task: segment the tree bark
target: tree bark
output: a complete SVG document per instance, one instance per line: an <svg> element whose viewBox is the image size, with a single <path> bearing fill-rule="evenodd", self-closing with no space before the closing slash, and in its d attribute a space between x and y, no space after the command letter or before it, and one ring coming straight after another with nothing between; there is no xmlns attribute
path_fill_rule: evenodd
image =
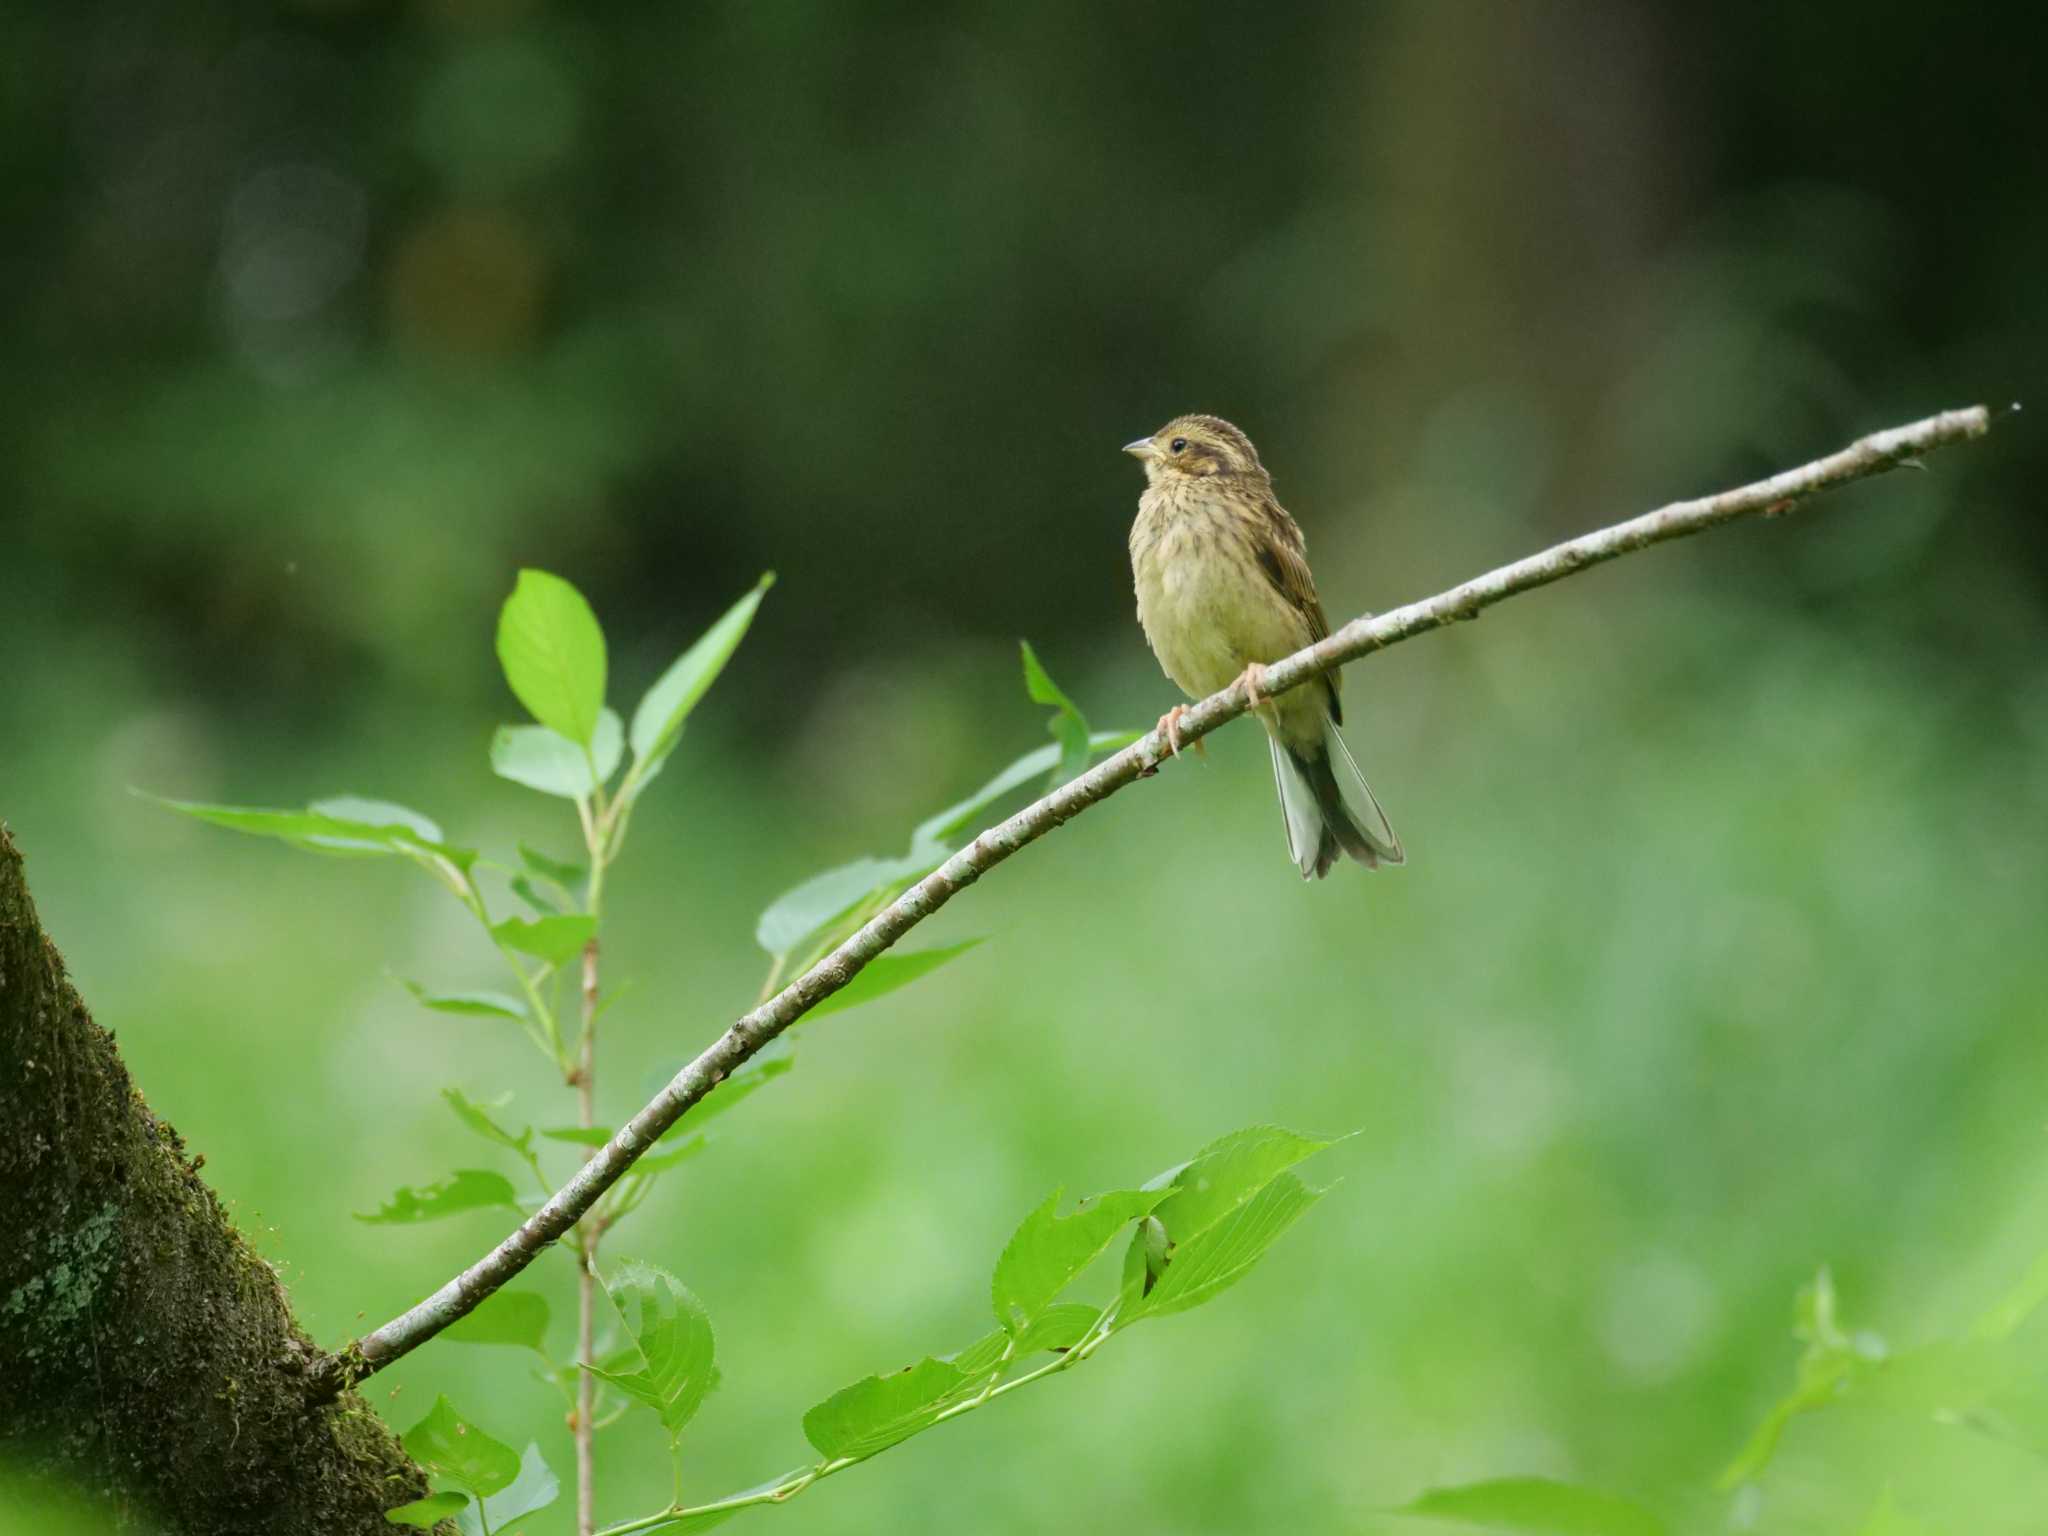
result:
<svg viewBox="0 0 2048 1536"><path fill-rule="evenodd" d="M16 844L0 824L0 1191L6 1207L0 1242L0 1456L17 1474L83 1489L110 1510L114 1524L183 1533L389 1533L381 1511L426 1492L426 1480L364 1401L352 1392L317 1407L308 1404L305 1368L319 1353L297 1325L275 1274L234 1229L175 1131L151 1112L122 1065L112 1035L93 1022L36 916Z"/></svg>

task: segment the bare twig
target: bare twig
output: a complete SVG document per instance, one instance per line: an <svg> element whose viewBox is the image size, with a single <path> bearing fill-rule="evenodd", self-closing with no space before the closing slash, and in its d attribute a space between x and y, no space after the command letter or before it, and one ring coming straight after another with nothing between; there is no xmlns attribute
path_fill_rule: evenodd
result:
<svg viewBox="0 0 2048 1536"><path fill-rule="evenodd" d="M599 1149L559 1191L486 1255L418 1304L362 1338L351 1349L320 1361L318 1390L328 1392L391 1363L469 1312L564 1234L684 1112L817 1003L847 985L862 968L975 880L1025 846L1162 764L1167 746L1157 730L976 837L788 985L738 1019ZM1565 542L1418 602L1346 624L1320 642L1266 668L1263 690L1268 695L1289 691L1328 669L1437 628L1476 617L1483 608L1614 558L1750 515L1780 515L1819 492L1873 476L1942 447L1985 435L1991 416L1982 406L1947 412L1866 437L1833 454L1736 490L1674 504ZM1198 740L1245 711L1247 702L1238 683L1188 708L1178 723L1182 743Z"/></svg>

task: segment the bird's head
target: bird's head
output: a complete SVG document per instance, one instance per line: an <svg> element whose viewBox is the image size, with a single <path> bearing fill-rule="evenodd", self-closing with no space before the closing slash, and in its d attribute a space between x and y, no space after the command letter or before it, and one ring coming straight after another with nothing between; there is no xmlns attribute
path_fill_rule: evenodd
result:
<svg viewBox="0 0 2048 1536"><path fill-rule="evenodd" d="M1141 460L1150 484L1181 478L1245 475L1264 477L1266 473L1250 440L1235 426L1217 417L1197 414L1177 417L1149 437L1126 444L1123 450Z"/></svg>

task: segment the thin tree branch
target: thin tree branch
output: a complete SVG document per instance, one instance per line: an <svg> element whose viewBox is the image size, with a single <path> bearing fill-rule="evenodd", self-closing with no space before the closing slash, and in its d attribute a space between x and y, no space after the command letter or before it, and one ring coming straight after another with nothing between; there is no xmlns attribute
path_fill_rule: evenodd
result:
<svg viewBox="0 0 2048 1536"><path fill-rule="evenodd" d="M986 872L1024 847L1160 765L1167 746L1157 730L976 837L781 991L740 1017L586 1162L556 1194L491 1251L426 1299L321 1363L319 1390L330 1391L388 1365L469 1312L570 1230L584 1212L688 1109L816 1004L847 985L864 966ZM1981 406L1947 412L1863 438L1836 453L1745 487L1671 505L1554 546L1419 602L1348 623L1318 643L1266 667L1264 693L1281 694L1334 667L1434 629L1471 618L1495 603L1619 556L1755 514L1780 515L1823 491L1882 473L1936 449L1986 435L1991 413ZM1178 723L1183 743L1199 739L1243 713L1248 705L1239 683L1188 708Z"/></svg>

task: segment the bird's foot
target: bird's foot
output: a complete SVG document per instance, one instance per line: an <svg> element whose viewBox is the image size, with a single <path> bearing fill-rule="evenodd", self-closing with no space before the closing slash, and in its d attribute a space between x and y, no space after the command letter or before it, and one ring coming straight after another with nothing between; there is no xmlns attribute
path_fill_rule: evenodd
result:
<svg viewBox="0 0 2048 1536"><path fill-rule="evenodd" d="M1176 704L1160 717L1155 730L1164 735L1171 753L1176 759L1181 755L1182 747L1178 724L1187 711L1186 704ZM1195 746L1200 747L1199 741Z"/></svg>
<svg viewBox="0 0 2048 1536"><path fill-rule="evenodd" d="M1264 664L1254 662L1248 664L1237 681L1243 684L1246 694L1248 708L1256 709L1265 703L1264 689L1266 668Z"/></svg>

